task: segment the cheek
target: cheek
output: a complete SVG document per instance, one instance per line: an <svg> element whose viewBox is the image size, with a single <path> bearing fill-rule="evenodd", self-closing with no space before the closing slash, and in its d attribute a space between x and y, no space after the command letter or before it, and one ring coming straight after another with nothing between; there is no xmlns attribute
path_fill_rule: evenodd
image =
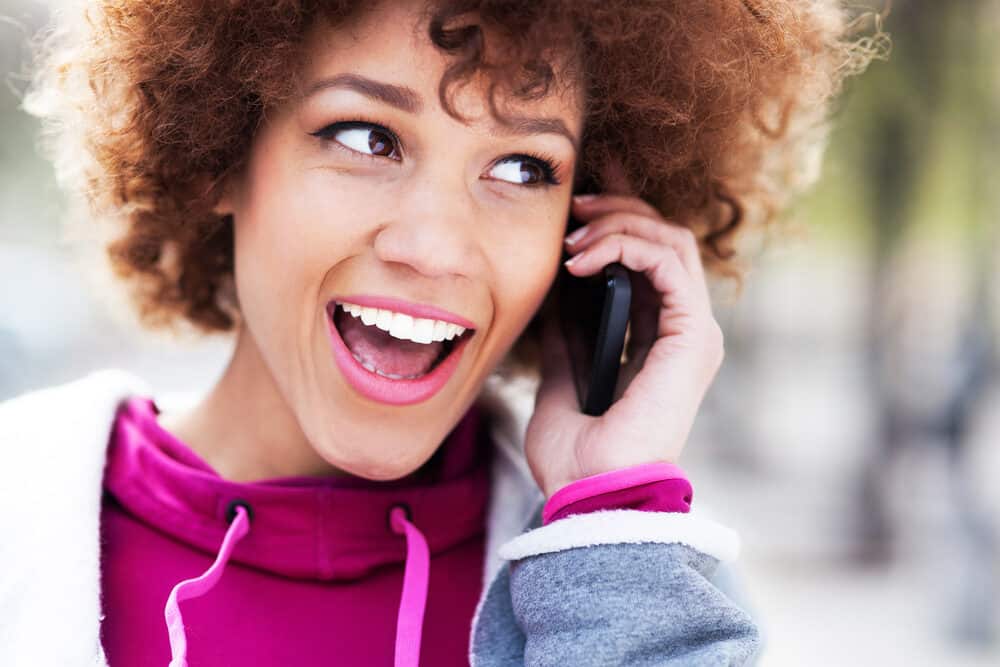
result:
<svg viewBox="0 0 1000 667"><path fill-rule="evenodd" d="M527 324L544 299L558 270L561 257L562 230L555 223L542 226L542 232L530 234L530 238L519 238L515 241L504 244L504 252L495 254L493 258L493 265L497 271L497 304L498 326L503 327L506 338L514 339Z"/></svg>
<svg viewBox="0 0 1000 667"><path fill-rule="evenodd" d="M253 169L243 208L237 212L235 240L237 283L241 304L268 311L270 317L284 318L285 322L309 316L310 311L321 308L325 275L350 254L363 234L362 226L348 214L358 205L344 188L330 188L328 176L318 171L294 171L263 163Z"/></svg>

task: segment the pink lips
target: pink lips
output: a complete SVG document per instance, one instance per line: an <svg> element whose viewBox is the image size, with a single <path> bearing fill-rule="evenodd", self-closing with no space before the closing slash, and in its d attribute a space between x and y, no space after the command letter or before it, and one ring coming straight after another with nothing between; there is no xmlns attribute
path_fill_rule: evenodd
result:
<svg viewBox="0 0 1000 667"><path fill-rule="evenodd" d="M447 357L427 375L411 380L395 380L381 376L366 369L355 359L341 337L333 321L336 303L332 300L327 307L327 328L330 338L335 361L348 382L356 391L370 399L391 405L407 405L427 400L443 388L458 366L469 336L462 336ZM352 297L341 300L365 306L390 309L417 317L433 318L455 323L468 328L474 328L471 322L453 314L428 306L413 304L382 297Z"/></svg>

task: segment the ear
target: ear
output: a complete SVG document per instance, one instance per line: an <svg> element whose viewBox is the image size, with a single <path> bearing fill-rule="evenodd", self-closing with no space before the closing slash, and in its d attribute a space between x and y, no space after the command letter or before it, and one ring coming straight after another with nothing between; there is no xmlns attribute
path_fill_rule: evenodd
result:
<svg viewBox="0 0 1000 667"><path fill-rule="evenodd" d="M200 197L213 198L213 190L219 190L221 194L216 195L218 198L212 209L214 213L220 216L231 215L234 211L233 207L234 203L233 198L234 176L230 174L223 177L210 178L207 174L196 179L196 191Z"/></svg>
<svg viewBox="0 0 1000 667"><path fill-rule="evenodd" d="M213 207L213 212L220 216L232 215L233 211L233 208L230 194L228 189L224 189L223 194L218 201Z"/></svg>
<svg viewBox="0 0 1000 667"><path fill-rule="evenodd" d="M230 215L234 213L234 203L235 175L228 175L217 187L221 187L221 194L218 201L213 208L213 212L221 216Z"/></svg>

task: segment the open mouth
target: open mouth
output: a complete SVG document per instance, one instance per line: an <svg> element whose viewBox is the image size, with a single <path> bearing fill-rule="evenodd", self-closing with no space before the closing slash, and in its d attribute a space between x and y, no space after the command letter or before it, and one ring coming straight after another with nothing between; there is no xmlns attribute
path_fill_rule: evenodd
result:
<svg viewBox="0 0 1000 667"><path fill-rule="evenodd" d="M392 380L416 380L430 374L447 359L461 342L474 335L474 330L438 320L415 318L390 311L363 307L351 303L332 302L326 307L332 322L351 355L368 372Z"/></svg>

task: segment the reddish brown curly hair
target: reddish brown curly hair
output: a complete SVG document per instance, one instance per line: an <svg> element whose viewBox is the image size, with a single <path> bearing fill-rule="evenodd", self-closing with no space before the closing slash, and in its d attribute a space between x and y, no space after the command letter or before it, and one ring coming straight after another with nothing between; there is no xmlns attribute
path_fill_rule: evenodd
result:
<svg viewBox="0 0 1000 667"><path fill-rule="evenodd" d="M634 191L664 215L695 230L709 271L740 277L735 241L740 230L772 219L788 195L816 176L809 159L822 144L829 103L845 77L866 65L866 46L850 36L848 18L834 0L438 0L428 4L428 39L455 59L440 83L441 104L453 115L447 93L454 83L484 72L497 90L528 99L547 94L555 85L552 63L568 54L574 57L587 102L578 179L594 176L613 157L619 158ZM212 213L223 179L243 166L262 113L290 97L306 31L322 15L335 27L365 11L367 2L296 0L242 1L170 0L103 0L89 3L82 14L63 14L38 41L33 82L23 108L45 120L43 138L61 184L85 206L77 217L90 237L102 221L106 234L101 244L115 276L126 285L142 323L155 330L185 320L204 333L232 330L240 314L232 291L233 253L232 219ZM485 36L497 34L503 58L486 59ZM531 327L514 348L516 358L532 332ZM471 13L477 22L455 21Z"/></svg>

